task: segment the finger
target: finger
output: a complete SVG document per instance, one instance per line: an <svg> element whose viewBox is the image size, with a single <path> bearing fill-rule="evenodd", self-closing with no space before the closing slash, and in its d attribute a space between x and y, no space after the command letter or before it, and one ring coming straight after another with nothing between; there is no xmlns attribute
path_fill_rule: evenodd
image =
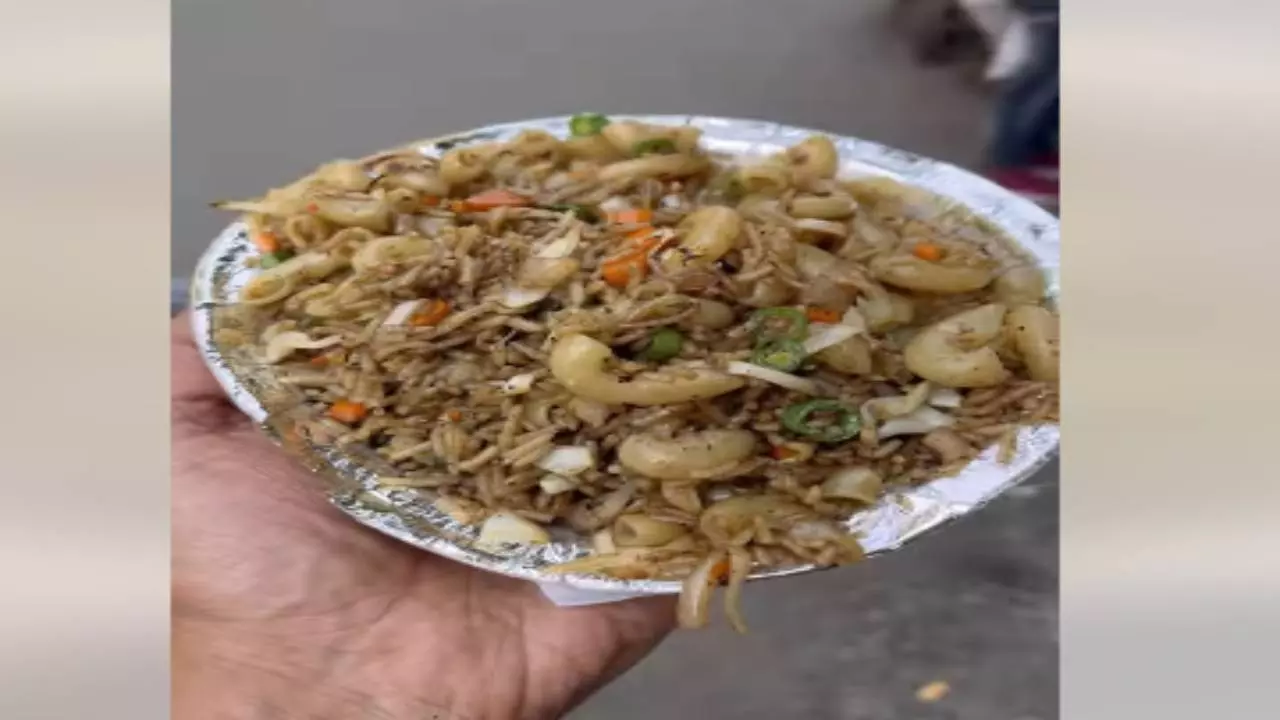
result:
<svg viewBox="0 0 1280 720"><path fill-rule="evenodd" d="M209 371L195 342L189 312L184 311L171 320L171 395L174 402L185 402L195 400L207 400L212 397L225 399L225 394L218 382Z"/></svg>
<svg viewBox="0 0 1280 720"><path fill-rule="evenodd" d="M171 421L175 435L200 434L225 431L247 425L248 421L230 401L221 386L209 371L195 342L188 312L184 311L171 320Z"/></svg>

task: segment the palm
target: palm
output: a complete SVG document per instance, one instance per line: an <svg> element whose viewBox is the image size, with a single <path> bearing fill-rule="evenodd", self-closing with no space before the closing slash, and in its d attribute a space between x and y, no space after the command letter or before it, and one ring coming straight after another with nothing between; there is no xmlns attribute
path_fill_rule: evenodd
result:
<svg viewBox="0 0 1280 720"><path fill-rule="evenodd" d="M565 709L644 655L671 627L671 602L659 599L574 609L555 608L531 584L482 572L415 550L363 529L328 506L308 475L259 434L223 397L200 363L187 334L178 328L173 349L173 593L174 620L236 629L286 648L323 643L324 662L373 662L377 667L361 667L389 689L430 687L437 703L477 708L475 698L482 698L485 717L545 717Z"/></svg>

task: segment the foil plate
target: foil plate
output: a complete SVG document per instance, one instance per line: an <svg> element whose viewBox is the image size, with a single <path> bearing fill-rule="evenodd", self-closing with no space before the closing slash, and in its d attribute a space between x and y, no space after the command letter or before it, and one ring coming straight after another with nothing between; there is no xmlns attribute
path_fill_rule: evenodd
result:
<svg viewBox="0 0 1280 720"><path fill-rule="evenodd" d="M680 591L678 580L618 580L599 576L550 574L546 566L587 554L588 542L571 534L555 536L552 544L491 551L474 547L477 527L461 525L433 505L429 490L385 490L376 485L377 470L364 458L350 456L325 445L282 441L283 446L306 463L323 480L331 502L354 520L411 545L481 569L536 582L612 594L666 594ZM978 508L1035 473L1058 452L1059 430L1055 425L1023 428L1012 463L999 464L994 446L955 475L885 496L878 504L851 517L845 524L872 555L885 553ZM864 140L832 135L841 157L841 177L886 176L950 199L1002 230L1036 260L1046 273L1050 299L1056 303L1059 292L1059 223L1053 215L985 179L951 165ZM234 303L240 289L256 271L244 263L256 253L241 222L224 229L199 261L191 285L191 319L205 362L235 404L279 441L282 427L266 410L269 380L214 340L220 311ZM775 153L819 131L761 121L701 116L613 116L666 125L691 125L703 129L702 146L713 152L745 157ZM437 156L450 147L509 138L524 129L542 129L562 138L568 135L568 116L505 123L410 144L426 155ZM815 570L810 565L753 573L751 580L787 576Z"/></svg>

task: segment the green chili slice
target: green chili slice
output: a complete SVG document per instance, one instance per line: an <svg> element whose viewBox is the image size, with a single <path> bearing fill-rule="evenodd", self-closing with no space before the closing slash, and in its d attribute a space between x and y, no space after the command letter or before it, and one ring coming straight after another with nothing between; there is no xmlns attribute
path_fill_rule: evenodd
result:
<svg viewBox="0 0 1280 720"><path fill-rule="evenodd" d="M801 342L807 337L808 327L808 319L803 311L793 307L772 307L758 310L752 314L751 323L759 345L779 340Z"/></svg>
<svg viewBox="0 0 1280 720"><path fill-rule="evenodd" d="M751 359L753 363L765 367L785 372L791 372L800 368L806 359L806 353L802 344L793 340L779 340L762 344L757 348Z"/></svg>
<svg viewBox="0 0 1280 720"><path fill-rule="evenodd" d="M781 417L782 425L788 430L798 435L825 443L841 442L859 435L862 423L858 411L847 407L838 401L829 399L818 399L790 405L782 410ZM812 416L818 413L833 415L830 422L818 425L812 423Z"/></svg>
<svg viewBox="0 0 1280 720"><path fill-rule="evenodd" d="M667 138L650 138L636 143L633 147L632 153L635 157L650 154L672 154L678 151L673 141Z"/></svg>
<svg viewBox="0 0 1280 720"><path fill-rule="evenodd" d="M572 212L577 217L585 222L592 223L599 221L600 217L596 210L586 205L570 204L553 204L540 206L544 209L559 212Z"/></svg>
<svg viewBox="0 0 1280 720"><path fill-rule="evenodd" d="M599 134L605 126L609 125L611 121L604 115L596 113L581 113L571 117L569 125L571 134L576 137L585 137Z"/></svg>
<svg viewBox="0 0 1280 720"><path fill-rule="evenodd" d="M284 261L292 257L293 253L286 250L281 250L273 253L269 253L262 256L259 261L259 267L263 269L268 269L277 266Z"/></svg>
<svg viewBox="0 0 1280 720"><path fill-rule="evenodd" d="M679 331L669 328L659 328L651 337L642 354L643 359L655 362L663 362L679 355L683 345L683 336Z"/></svg>

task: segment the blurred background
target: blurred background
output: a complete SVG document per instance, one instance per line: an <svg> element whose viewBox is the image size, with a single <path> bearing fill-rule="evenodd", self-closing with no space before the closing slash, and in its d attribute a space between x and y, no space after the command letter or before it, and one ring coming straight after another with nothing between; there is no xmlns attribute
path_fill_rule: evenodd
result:
<svg viewBox="0 0 1280 720"><path fill-rule="evenodd" d="M967 16L945 2L876 0L435 0L364 0L358 3L333 0L173 0L172 278L179 289L204 248L230 218L209 208L210 201L249 196L292 179L323 161L494 122L583 111L705 114L766 119L866 138L968 167L978 167L986 147L993 100L984 80L996 43L983 43L983 18ZM572 714L574 718L775 718L1041 720L1057 717L1057 463L1038 476L963 522L863 566L752 585L744 598L752 634L739 638L722 628L676 635L640 665ZM950 692L930 703L917 697L917 689L933 681L946 682Z"/></svg>

